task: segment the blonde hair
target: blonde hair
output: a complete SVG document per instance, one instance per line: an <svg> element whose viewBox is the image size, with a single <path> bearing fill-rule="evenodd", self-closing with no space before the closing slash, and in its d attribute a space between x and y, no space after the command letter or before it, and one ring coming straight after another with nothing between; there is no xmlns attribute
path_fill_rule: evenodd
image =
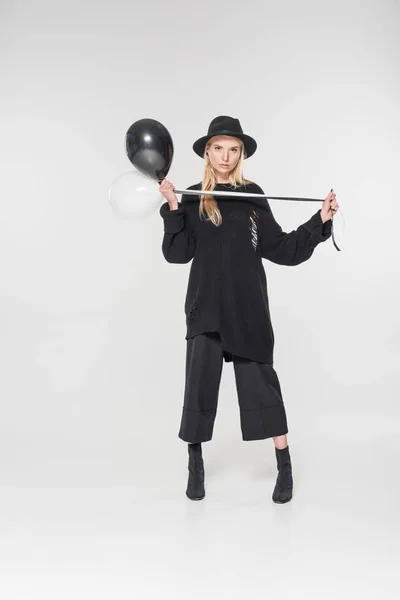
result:
<svg viewBox="0 0 400 600"><path fill-rule="evenodd" d="M210 220L215 226L220 226L222 222L222 217L217 202L213 196L204 194L200 198L199 213L200 219ZM251 181L244 178L243 175L244 151L244 145L242 141L232 136L234 140L238 142L240 146L240 157L234 169L229 174L229 182L234 188L252 183ZM201 190L214 190L217 182L216 172L210 161L207 151L216 135L207 142L204 154L205 164Z"/></svg>

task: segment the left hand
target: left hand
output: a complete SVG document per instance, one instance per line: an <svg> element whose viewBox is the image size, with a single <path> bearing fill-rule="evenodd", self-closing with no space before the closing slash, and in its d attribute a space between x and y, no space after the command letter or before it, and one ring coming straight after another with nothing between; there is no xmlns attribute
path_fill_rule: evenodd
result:
<svg viewBox="0 0 400 600"><path fill-rule="evenodd" d="M336 195L333 189L331 190L325 199L321 209L321 218L323 223L324 223L332 219L337 212L339 208L339 206L336 200Z"/></svg>

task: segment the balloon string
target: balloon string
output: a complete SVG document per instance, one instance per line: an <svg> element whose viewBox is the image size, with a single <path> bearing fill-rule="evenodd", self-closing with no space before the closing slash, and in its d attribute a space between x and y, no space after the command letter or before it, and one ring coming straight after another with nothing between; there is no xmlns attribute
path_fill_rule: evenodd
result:
<svg viewBox="0 0 400 600"><path fill-rule="evenodd" d="M337 249L335 250L341 251L341 250L338 246L335 239L334 226L334 216L332 216L332 239L334 246ZM343 232L344 230L344 225L345 221L342 212L339 210L340 213L342 218L343 224Z"/></svg>
<svg viewBox="0 0 400 600"><path fill-rule="evenodd" d="M323 203L325 201L322 199L308 198L286 197L276 197L264 194L257 193L241 192L224 191L212 190L186 190L174 188L174 192L178 194L184 194L190 196L211 195L216 197L243 198L245 197L259 199L272 199L276 200L299 201L319 202Z"/></svg>
<svg viewBox="0 0 400 600"><path fill-rule="evenodd" d="M257 194L253 193L209 190L184 190L175 188L174 191L179 194L185 194L191 196L197 196L205 194L219 196L242 197L257 198L293 201L325 202L321 199L286 197L280 197L268 196L264 194ZM335 236L334 217L332 215L332 239L334 247L337 251L341 251L336 242ZM344 224L344 218L342 212L339 210Z"/></svg>

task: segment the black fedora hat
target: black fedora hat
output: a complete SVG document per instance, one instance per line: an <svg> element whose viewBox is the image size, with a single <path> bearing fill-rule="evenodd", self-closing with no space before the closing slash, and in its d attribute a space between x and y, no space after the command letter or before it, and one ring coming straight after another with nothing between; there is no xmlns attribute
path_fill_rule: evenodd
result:
<svg viewBox="0 0 400 600"><path fill-rule="evenodd" d="M193 149L196 154L203 158L206 145L209 139L215 136L222 135L226 135L235 137L243 141L245 151L244 158L248 158L254 154L257 148L257 143L251 136L244 134L239 120L228 116L218 116L212 120L209 126L207 135L200 138L193 143Z"/></svg>

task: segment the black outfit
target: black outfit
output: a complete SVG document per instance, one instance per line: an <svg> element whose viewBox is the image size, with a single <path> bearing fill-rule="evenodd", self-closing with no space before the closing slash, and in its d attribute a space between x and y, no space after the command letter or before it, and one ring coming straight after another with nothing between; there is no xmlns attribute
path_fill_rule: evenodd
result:
<svg viewBox="0 0 400 600"><path fill-rule="evenodd" d="M319 210L306 222L290 233L285 233L275 220L266 199L216 197L223 223L219 226L199 218L199 196L183 195L177 210L170 210L167 201L160 207L160 214L164 220L163 255L169 263L188 263L193 257L185 303L187 351L185 397L179 438L189 442L199 442L211 439L217 406L218 392L223 360L234 363L237 390L240 408L242 436L245 441L282 435L288 432L284 405L277 375L273 368L274 337L269 308L266 277L262 262L262 257L283 265L297 265L310 258L316 246L330 237L332 221L323 224ZM256 183L234 189L229 184L217 184L216 190L247 191L251 193L265 193ZM201 189L201 182L188 188Z"/></svg>

